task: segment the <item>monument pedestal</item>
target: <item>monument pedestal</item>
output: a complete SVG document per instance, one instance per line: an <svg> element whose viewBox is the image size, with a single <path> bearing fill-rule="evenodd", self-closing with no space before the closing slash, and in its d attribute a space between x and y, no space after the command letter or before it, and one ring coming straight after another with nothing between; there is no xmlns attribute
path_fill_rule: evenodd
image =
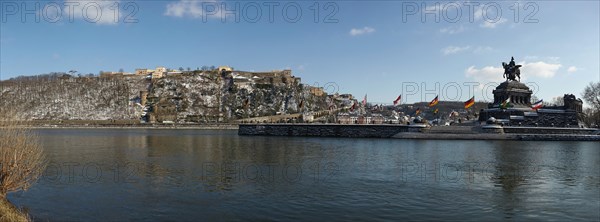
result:
<svg viewBox="0 0 600 222"><path fill-rule="evenodd" d="M532 91L524 84L520 82L520 69L521 65L516 65L512 57L510 63L502 63L505 70L504 77L508 79L493 90L494 98L493 103L489 104L487 109L481 109L479 116L479 121L484 122L491 120L500 125L525 126L567 127L580 127L579 121L582 110L582 101L573 95L564 94L564 106L555 106L549 107L545 106L540 109L534 110L531 107L531 99ZM509 101L508 105L503 103Z"/></svg>
<svg viewBox="0 0 600 222"><path fill-rule="evenodd" d="M493 92L494 96L494 101L489 108L500 108L501 104L505 101L510 101L511 107L516 108L525 108L530 109L531 105L531 97L532 91L524 84L520 82L516 81L505 81L498 86Z"/></svg>
<svg viewBox="0 0 600 222"><path fill-rule="evenodd" d="M552 127L579 127L579 115L581 108L581 101L577 99L572 95L564 95L565 105L563 106L544 107L537 110L533 110L530 103L532 91L526 85L516 81L507 81L502 83L493 91L494 95L494 102L488 105L488 108L480 111L479 121L483 122L493 117L499 124L507 126L529 126ZM508 100L511 104L507 107L503 107L503 102Z"/></svg>

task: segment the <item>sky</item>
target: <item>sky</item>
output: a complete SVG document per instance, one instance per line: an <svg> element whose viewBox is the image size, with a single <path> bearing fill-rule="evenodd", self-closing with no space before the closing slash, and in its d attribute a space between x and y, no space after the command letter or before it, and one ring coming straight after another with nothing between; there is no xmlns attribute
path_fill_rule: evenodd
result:
<svg viewBox="0 0 600 222"><path fill-rule="evenodd" d="M587 84L600 81L600 3L596 1L365 1L224 1L220 0L200 1L177 0L165 1L4 1L0 1L0 79L4 80L15 76L74 70L83 73L124 70L132 73L136 68L153 68L163 66L175 69L227 65L246 71L264 71L289 69L306 84L323 87L329 93L350 93L361 99L366 95L371 103L391 103L398 95L402 95L402 103L429 101L438 95L441 101L465 101L474 96L477 101L491 101L491 90L504 80L502 62L508 63L513 56L521 66L521 81L531 87L535 96L547 101L567 93L579 96Z"/></svg>

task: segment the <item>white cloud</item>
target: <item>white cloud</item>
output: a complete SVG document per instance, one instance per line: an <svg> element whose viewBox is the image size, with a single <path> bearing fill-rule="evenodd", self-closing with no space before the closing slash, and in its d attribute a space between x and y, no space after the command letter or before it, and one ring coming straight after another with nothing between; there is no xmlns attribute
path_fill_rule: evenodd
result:
<svg viewBox="0 0 600 222"><path fill-rule="evenodd" d="M187 17L196 18L209 17L213 18L215 17L219 17L219 6L217 0L194 1L196 0L181 0L167 4L166 9L164 15L168 16L179 17ZM207 11L204 9L211 9L207 15Z"/></svg>
<svg viewBox="0 0 600 222"><path fill-rule="evenodd" d="M518 63L522 65L521 70L521 76L523 77L524 75L545 78L550 78L554 76L558 70L558 69L563 66L560 64L556 64L548 63L541 61L537 61L539 62L534 62L528 63L524 62Z"/></svg>
<svg viewBox="0 0 600 222"><path fill-rule="evenodd" d="M69 18L74 17L72 18L82 19L87 22L92 23L103 25L115 25L122 21L123 16L127 12L117 11L123 8L120 0L99 0L95 1L83 0L70 0L65 3L65 7L61 10L65 15L62 17ZM51 6L46 10L54 10ZM73 15L69 14L73 11Z"/></svg>
<svg viewBox="0 0 600 222"><path fill-rule="evenodd" d="M367 34L375 32L375 29L370 27L364 27L362 28L358 28L360 29L355 28L351 29L349 33L352 36L356 36L360 35Z"/></svg>
<svg viewBox="0 0 600 222"><path fill-rule="evenodd" d="M480 26L484 28L496 28L496 26L506 22L508 20L504 18L500 18L498 21L488 20L487 19L483 21L483 22Z"/></svg>
<svg viewBox="0 0 600 222"><path fill-rule="evenodd" d="M473 79L480 83L480 87L490 82L499 82L504 80L503 76L504 70L502 67L487 66L480 69L475 68L475 66L470 66L465 72L465 77Z"/></svg>
<svg viewBox="0 0 600 222"><path fill-rule="evenodd" d="M465 70L465 77L473 79L482 84L485 84L491 82L498 82L506 80L503 78L504 68L501 66L487 66L479 69L474 66L471 66ZM524 62L516 63L522 65L521 70L521 76L522 80L529 76L545 78L550 78L554 76L562 65L558 64L546 63L542 61L528 63Z"/></svg>
<svg viewBox="0 0 600 222"><path fill-rule="evenodd" d="M479 6L475 8L474 13L474 21L482 21L482 22L479 27L492 29L497 27L499 25L504 23L508 21L506 18L502 18L502 14L497 14L492 7L487 8L487 12L482 6Z"/></svg>
<svg viewBox="0 0 600 222"><path fill-rule="evenodd" d="M466 46L462 47L458 46L449 46L447 47L442 49L441 52L445 55L455 54L469 49L472 47L470 46Z"/></svg>
<svg viewBox="0 0 600 222"><path fill-rule="evenodd" d="M454 34L460 33L465 31L467 29L462 25L458 26L459 27L452 26L444 28L443 28L439 30L441 33Z"/></svg>
<svg viewBox="0 0 600 222"><path fill-rule="evenodd" d="M574 66L570 66L567 70L568 73L573 73L579 70L578 69L578 68Z"/></svg>

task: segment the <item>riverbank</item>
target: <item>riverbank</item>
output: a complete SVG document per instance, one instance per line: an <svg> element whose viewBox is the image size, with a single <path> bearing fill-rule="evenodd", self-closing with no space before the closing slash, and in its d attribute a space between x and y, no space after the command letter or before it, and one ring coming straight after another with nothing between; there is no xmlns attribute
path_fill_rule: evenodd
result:
<svg viewBox="0 0 600 222"><path fill-rule="evenodd" d="M26 125L29 127L39 129L67 128L95 129L99 128L120 129L193 129L216 130L238 130L239 126L234 124L214 125L188 125L166 124L150 124L128 125L60 125Z"/></svg>
<svg viewBox="0 0 600 222"><path fill-rule="evenodd" d="M23 213L19 210L13 205L4 198L0 196L0 222L26 222L30 221L28 215Z"/></svg>
<svg viewBox="0 0 600 222"><path fill-rule="evenodd" d="M295 136L328 137L371 138L419 139L432 140L519 140L542 141L600 141L600 137L598 129L577 128L526 127L476 126L478 125L466 126L435 126L431 127L423 124L404 125L390 124L241 124L238 131L238 135L247 136Z"/></svg>
<svg viewBox="0 0 600 222"><path fill-rule="evenodd" d="M414 139L437 140L512 140L535 141L600 141L600 136L596 135L581 135L559 134L491 134L487 133L467 134L454 134L450 133L444 134L416 133L412 133L409 132L405 133L399 133L391 137L397 139Z"/></svg>
<svg viewBox="0 0 600 222"><path fill-rule="evenodd" d="M215 122L211 123L142 123L138 120L31 120L29 121L25 121L19 122L19 125L26 127L45 129L52 128L80 128L84 129L105 128L113 128L118 129L122 128L145 129L196 129L219 130L238 130L238 124L234 122L218 123Z"/></svg>

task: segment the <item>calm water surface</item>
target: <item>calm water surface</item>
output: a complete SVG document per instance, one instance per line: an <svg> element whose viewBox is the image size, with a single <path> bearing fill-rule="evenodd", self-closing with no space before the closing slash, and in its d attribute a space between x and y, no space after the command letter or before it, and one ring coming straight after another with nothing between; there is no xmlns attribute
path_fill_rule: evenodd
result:
<svg viewBox="0 0 600 222"><path fill-rule="evenodd" d="M41 221L121 221L126 220L163 221L355 221L448 220L474 221L507 220L580 221L600 220L600 145L596 142L449 141L402 140L392 139L305 138L295 137L239 137L235 131L132 129L38 129L50 164L41 180L27 192L11 194L9 199Z"/></svg>

